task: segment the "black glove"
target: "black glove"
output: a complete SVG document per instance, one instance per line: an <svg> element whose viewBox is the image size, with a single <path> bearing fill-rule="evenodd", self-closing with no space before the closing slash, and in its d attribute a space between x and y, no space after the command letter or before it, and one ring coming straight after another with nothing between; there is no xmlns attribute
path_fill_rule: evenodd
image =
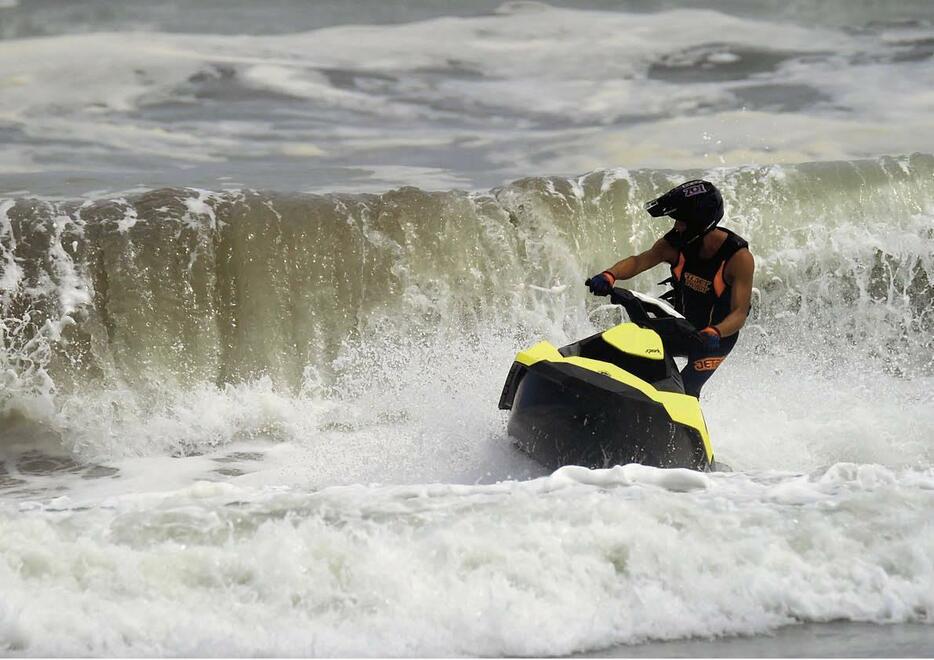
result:
<svg viewBox="0 0 934 660"><path fill-rule="evenodd" d="M696 336L701 343L704 349L709 352L713 352L719 350L721 337L720 332L715 326L708 326L697 332Z"/></svg>
<svg viewBox="0 0 934 660"><path fill-rule="evenodd" d="M603 271L603 272L593 276L587 282L590 292L596 295L608 295L611 291L615 282L615 276L608 271Z"/></svg>

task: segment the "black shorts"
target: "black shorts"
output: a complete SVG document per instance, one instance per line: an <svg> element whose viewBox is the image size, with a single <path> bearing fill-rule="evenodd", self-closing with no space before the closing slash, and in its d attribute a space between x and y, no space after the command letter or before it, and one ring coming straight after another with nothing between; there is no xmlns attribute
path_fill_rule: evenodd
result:
<svg viewBox="0 0 934 660"><path fill-rule="evenodd" d="M700 350L691 352L688 356L688 364L680 371L686 394L698 397L703 386L713 374L733 348L738 340L739 332L721 339L719 348L715 351L708 351Z"/></svg>

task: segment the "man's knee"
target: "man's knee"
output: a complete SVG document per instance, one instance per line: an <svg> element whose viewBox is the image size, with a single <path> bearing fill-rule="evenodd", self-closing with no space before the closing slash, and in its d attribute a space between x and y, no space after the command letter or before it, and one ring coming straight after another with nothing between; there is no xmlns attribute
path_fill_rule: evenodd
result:
<svg viewBox="0 0 934 660"><path fill-rule="evenodd" d="M691 361L690 365L693 371L701 373L710 372L706 375L712 375L712 372L716 370L725 359L726 356L713 356L711 357L701 357Z"/></svg>
<svg viewBox="0 0 934 660"><path fill-rule="evenodd" d="M690 355L687 364L681 373L685 393L699 398L701 390L707 381L720 366L732 350L738 337L738 333L727 338L722 342L719 354L700 354Z"/></svg>
<svg viewBox="0 0 934 660"><path fill-rule="evenodd" d="M689 359L688 363L683 371L681 372L685 393L699 398L702 389L704 385L724 360L726 356L702 356Z"/></svg>

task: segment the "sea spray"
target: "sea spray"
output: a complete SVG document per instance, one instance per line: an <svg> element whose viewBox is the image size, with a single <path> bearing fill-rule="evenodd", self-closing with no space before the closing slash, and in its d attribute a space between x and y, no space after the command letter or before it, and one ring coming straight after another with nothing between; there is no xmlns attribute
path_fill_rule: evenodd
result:
<svg viewBox="0 0 934 660"><path fill-rule="evenodd" d="M466 372L491 374L482 390L495 401L496 360L506 365L512 352L541 336L561 343L619 319L604 311L589 317L583 277L634 251L647 248L667 226L643 213L641 203L673 182L698 173L611 170L591 173L575 179L529 178L486 193L431 193L408 187L378 195L314 195L169 189L89 201L9 200L2 207L4 414L25 416L64 431L77 418L97 432L77 431L82 446L99 444L131 425L178 417L177 452L231 441L230 433L209 432L199 441L196 424L185 423L186 398L261 381L288 398L311 392L322 401L377 401L421 382L415 372L400 380L412 364L426 376L429 389L448 388L455 399ZM899 159L716 170L704 173L723 188L728 212L724 223L749 239L757 261L754 308L741 345L759 356L754 362L793 365L829 380L882 372L901 380L929 377L932 368L934 159L916 155ZM654 293L664 274L652 272L636 277L631 286ZM261 433L268 425L247 423L240 431Z"/></svg>

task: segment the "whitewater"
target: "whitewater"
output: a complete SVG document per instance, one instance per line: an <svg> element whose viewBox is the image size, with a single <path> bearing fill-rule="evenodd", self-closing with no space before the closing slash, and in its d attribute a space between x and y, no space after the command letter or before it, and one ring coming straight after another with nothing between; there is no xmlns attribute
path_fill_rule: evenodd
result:
<svg viewBox="0 0 934 660"><path fill-rule="evenodd" d="M262 13L249 3L182 3L51 5L21 0L0 4L0 483L0 654L11 656L205 656L930 655L934 649L934 89L934 13L924 1L882 10L872 3L705 2L690 10L673 3L476 2L439 8L419 3L279 3ZM725 194L725 226L747 238L757 261L753 309L736 348L708 385L701 400L715 455L734 471L703 473L628 465L597 471L569 465L551 474L514 448L496 403L515 353L544 338L559 346L619 322L621 313L586 293L584 278L648 246L669 226L643 212L643 202L694 176L712 180ZM634 278L632 288L656 295L667 272L657 269Z"/></svg>

